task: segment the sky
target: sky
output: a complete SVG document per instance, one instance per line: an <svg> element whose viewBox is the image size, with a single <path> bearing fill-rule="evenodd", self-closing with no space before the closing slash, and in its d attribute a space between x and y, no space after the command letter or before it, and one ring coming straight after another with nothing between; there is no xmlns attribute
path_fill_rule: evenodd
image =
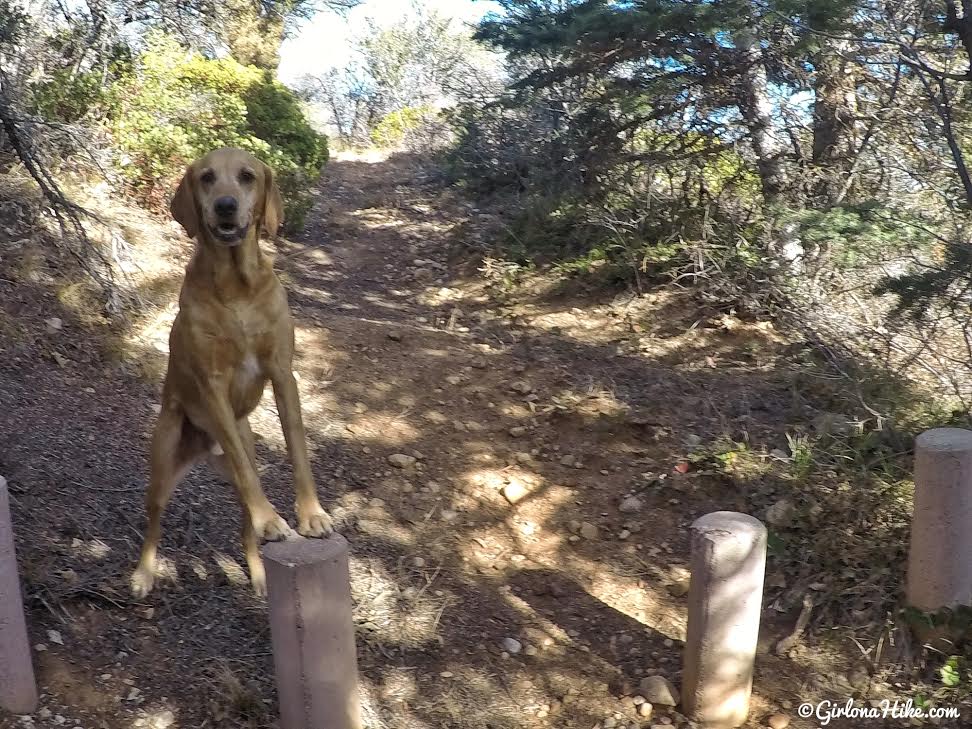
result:
<svg viewBox="0 0 972 729"><path fill-rule="evenodd" d="M416 0L364 0L362 4L343 16L329 11L320 12L304 24L295 35L284 42L281 48L281 63L278 70L279 77L285 83L292 83L305 74L315 74L335 66L342 66L349 60L352 50L352 39L364 31L370 18L380 25L391 24L411 14ZM497 6L487 0L421 0L422 6L463 21L474 22Z"/></svg>

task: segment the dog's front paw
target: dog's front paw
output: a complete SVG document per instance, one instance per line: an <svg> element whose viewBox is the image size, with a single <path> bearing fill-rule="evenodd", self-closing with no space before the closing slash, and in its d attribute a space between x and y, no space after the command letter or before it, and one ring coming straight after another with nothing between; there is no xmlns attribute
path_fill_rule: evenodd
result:
<svg viewBox="0 0 972 729"><path fill-rule="evenodd" d="M295 532L284 519L273 511L270 517L262 520L253 519L253 523L254 531L258 539L262 541L281 541L294 538Z"/></svg>
<svg viewBox="0 0 972 729"><path fill-rule="evenodd" d="M155 578L154 571L143 567L140 567L135 570L130 579L130 586L133 596L138 599L143 598L149 594L153 588Z"/></svg>
<svg viewBox="0 0 972 729"><path fill-rule="evenodd" d="M318 538L326 537L333 533L334 529L332 520L322 507L316 505L314 509L303 512L298 510L298 531L303 537Z"/></svg>

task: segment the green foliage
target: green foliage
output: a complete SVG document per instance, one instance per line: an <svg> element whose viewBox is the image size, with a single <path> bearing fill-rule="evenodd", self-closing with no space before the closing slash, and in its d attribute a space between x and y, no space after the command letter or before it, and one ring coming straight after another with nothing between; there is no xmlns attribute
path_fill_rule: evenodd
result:
<svg viewBox="0 0 972 729"><path fill-rule="evenodd" d="M95 109L106 102L108 98L101 74L93 71L75 73L73 69L56 69L48 78L33 88L31 101L35 112L48 119L55 119L69 123L79 122Z"/></svg>
<svg viewBox="0 0 972 729"><path fill-rule="evenodd" d="M409 134L417 130L428 117L434 113L432 107L425 105L415 107L407 107L387 113L375 126L371 132L372 142L379 147L388 148L395 148L401 146Z"/></svg>
<svg viewBox="0 0 972 729"><path fill-rule="evenodd" d="M954 655L948 658L946 662L939 670L940 678L943 685L949 688L953 688L958 687L961 682L962 677L961 670L961 657Z"/></svg>
<svg viewBox="0 0 972 729"><path fill-rule="evenodd" d="M836 207L826 210L805 209L793 212L783 219L797 224L798 236L806 249L827 250L836 267L846 269L869 264L876 260L885 260L912 249L923 242L924 236L917 222L906 218L882 204L872 201L864 203Z"/></svg>
<svg viewBox="0 0 972 729"><path fill-rule="evenodd" d="M936 301L955 311L967 307L972 293L972 278L968 275L972 268L972 248L963 242L936 246L928 262L901 275L885 277L874 290L877 295L892 294L897 297L896 314L908 313L915 319L921 319Z"/></svg>
<svg viewBox="0 0 972 729"><path fill-rule="evenodd" d="M165 197L190 161L213 148L228 146L243 148L257 156L274 168L287 205L288 225L298 228L310 201L306 190L327 158L326 139L311 128L294 94L255 67L241 65L231 58L209 59L184 49L171 38L157 34L149 36L145 50L136 60L132 74L119 79L112 91L118 100L117 109L107 121L119 148L128 157L123 169L134 190L151 202Z"/></svg>

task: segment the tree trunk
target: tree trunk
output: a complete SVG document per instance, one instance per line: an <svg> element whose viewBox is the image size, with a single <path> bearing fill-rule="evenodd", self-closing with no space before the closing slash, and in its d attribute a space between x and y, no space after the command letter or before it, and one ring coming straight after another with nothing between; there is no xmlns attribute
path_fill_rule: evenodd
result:
<svg viewBox="0 0 972 729"><path fill-rule="evenodd" d="M786 178L783 163L784 143L775 133L772 116L772 103L770 99L767 74L758 40L750 30L744 30L737 33L734 39L744 65L738 104L749 131L750 142L755 153L764 199L767 204L772 205L780 200L786 188Z"/></svg>
<svg viewBox="0 0 972 729"><path fill-rule="evenodd" d="M842 55L849 43L843 41L835 41L828 44L819 52L814 60L816 71L814 94L812 162L816 175L813 186L813 194L817 201L825 206L832 204L842 187L856 149L855 126L857 108L856 89L856 78L849 63Z"/></svg>

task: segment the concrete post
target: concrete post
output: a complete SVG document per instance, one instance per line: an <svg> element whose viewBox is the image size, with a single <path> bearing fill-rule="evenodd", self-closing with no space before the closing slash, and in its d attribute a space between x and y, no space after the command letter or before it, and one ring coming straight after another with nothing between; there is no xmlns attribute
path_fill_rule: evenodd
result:
<svg viewBox="0 0 972 729"><path fill-rule="evenodd" d="M684 714L710 729L732 729L745 723L748 715L761 609L766 553L766 529L760 521L748 515L732 512L714 512L697 519L691 526L691 579L688 597L688 618L681 691Z"/></svg>
<svg viewBox="0 0 972 729"><path fill-rule="evenodd" d="M16 714L31 714L37 709L38 697L27 634L16 559L7 485L6 480L0 476L0 708Z"/></svg>
<svg viewBox="0 0 972 729"><path fill-rule="evenodd" d="M348 542L341 536L336 534L326 539L301 539L267 544L263 550L267 581L272 643L281 716L281 729L361 729L357 668L349 575Z"/></svg>
<svg viewBox="0 0 972 729"><path fill-rule="evenodd" d="M972 606L972 431L953 428L940 428L927 431L918 436L915 443L914 500L906 590L906 603L924 612L933 613L944 607Z"/></svg>

